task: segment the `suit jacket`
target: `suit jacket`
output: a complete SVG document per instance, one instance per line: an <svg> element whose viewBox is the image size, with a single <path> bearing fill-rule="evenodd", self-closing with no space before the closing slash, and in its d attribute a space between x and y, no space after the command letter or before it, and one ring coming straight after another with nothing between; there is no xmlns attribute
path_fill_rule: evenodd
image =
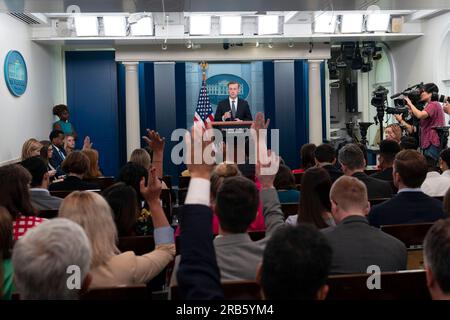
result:
<svg viewBox="0 0 450 320"><path fill-rule="evenodd" d="M389 181L389 182L393 181L393 168L391 167L372 174L369 176L384 181Z"/></svg>
<svg viewBox="0 0 450 320"><path fill-rule="evenodd" d="M372 226L378 227L382 225L403 224L429 222L433 222L444 217L442 202L436 199L431 198L422 192L399 192L395 197L385 202L375 206L370 210L369 217L369 221Z"/></svg>
<svg viewBox="0 0 450 320"><path fill-rule="evenodd" d="M57 197L51 196L48 190L43 189L31 188L30 191L31 201L34 207L38 210L58 210L63 199Z"/></svg>
<svg viewBox="0 0 450 320"><path fill-rule="evenodd" d="M49 189L49 191L60 191L81 190L90 190L99 189L99 186L95 184L84 181L77 177L73 176L67 176L63 181L50 184Z"/></svg>
<svg viewBox="0 0 450 320"><path fill-rule="evenodd" d="M185 204L180 211L181 215L180 219L181 229L180 250L181 258L179 268L177 274L177 280L179 288L180 296L183 300L202 299L223 299L223 291L220 280L220 273L217 264L215 252L213 244L212 223L212 210L208 206L191 204Z"/></svg>
<svg viewBox="0 0 450 320"><path fill-rule="evenodd" d="M217 261L221 274L221 281L234 280L255 280L258 266L261 262L266 244L271 235L280 227L284 225L284 218L280 203L278 199L277 191L275 189L261 190L261 198L266 227L266 237L258 241L252 241L247 233L220 235L214 239L214 244Z"/></svg>
<svg viewBox="0 0 450 320"><path fill-rule="evenodd" d="M343 175L343 172L337 168L333 165L329 164L330 165L325 165L321 167L326 170L329 174L333 183L335 181Z"/></svg>
<svg viewBox="0 0 450 320"><path fill-rule="evenodd" d="M336 226L327 228L322 230L324 236L328 239L333 251L333 256L331 270L330 274L367 273L368 266L373 265L379 266L382 272L402 270L406 270L407 252L405 245L399 240L387 234L376 228L370 226L366 217L356 215L347 217Z"/></svg>
<svg viewBox="0 0 450 320"><path fill-rule="evenodd" d="M52 145L53 149L53 151L52 158L48 160L52 166L53 167L58 171L59 169L61 173L62 172L61 167L61 165L64 159L63 158L56 149L57 148L63 153L64 157L66 157L66 153L63 147L59 148Z"/></svg>
<svg viewBox="0 0 450 320"><path fill-rule="evenodd" d="M240 99L238 97L237 102L237 108L235 117L233 119L233 117L227 120L232 122L235 118L239 118L240 120L247 121L251 121L252 117L248 103L246 100ZM231 106L228 98L225 100L219 101L214 118L215 121L222 121L222 117L225 113L229 111L231 112Z"/></svg>
<svg viewBox="0 0 450 320"><path fill-rule="evenodd" d="M356 172L352 176L357 178L365 184L367 188L368 194L368 199L388 198L392 197L393 192L390 183L388 182L373 178L362 172Z"/></svg>

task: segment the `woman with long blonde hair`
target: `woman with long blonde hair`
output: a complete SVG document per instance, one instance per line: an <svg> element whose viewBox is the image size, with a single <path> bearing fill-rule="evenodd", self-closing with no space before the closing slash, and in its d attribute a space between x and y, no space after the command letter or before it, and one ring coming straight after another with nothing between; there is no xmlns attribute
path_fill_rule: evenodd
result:
<svg viewBox="0 0 450 320"><path fill-rule="evenodd" d="M99 155L97 150L93 149L85 149L81 151L81 152L87 156L89 160L89 165L88 170L84 176L85 179L92 179L97 178L103 176L102 172L100 171L98 162L99 160Z"/></svg>
<svg viewBox="0 0 450 320"><path fill-rule="evenodd" d="M118 239L117 230L113 220L113 213L105 199L98 194L89 191L73 192L64 200L59 210L59 216L70 219L83 227L91 243L92 251L92 263L90 272L93 277L91 287L104 287L141 284L146 283L157 275L172 261L175 254L173 231L169 224L161 206L159 199L161 185L153 168L147 187L143 178L140 184L141 193L148 203L152 212L152 218L155 229L154 235L155 239L155 249L145 255L137 256L131 251L120 253L116 245Z"/></svg>
<svg viewBox="0 0 450 320"><path fill-rule="evenodd" d="M24 142L24 143L22 147L22 152L21 159L22 161L28 158L30 158L36 156L40 156L40 152L43 146L39 141L33 138L31 138Z"/></svg>

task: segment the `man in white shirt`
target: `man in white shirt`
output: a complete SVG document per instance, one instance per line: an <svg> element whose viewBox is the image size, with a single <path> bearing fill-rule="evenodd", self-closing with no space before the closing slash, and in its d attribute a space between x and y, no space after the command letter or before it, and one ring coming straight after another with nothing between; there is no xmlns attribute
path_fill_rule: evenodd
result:
<svg viewBox="0 0 450 320"><path fill-rule="evenodd" d="M427 176L421 187L422 191L426 194L433 197L439 197L444 196L450 186L450 149L445 149L440 153L439 164L442 174L435 171L431 171L427 173Z"/></svg>

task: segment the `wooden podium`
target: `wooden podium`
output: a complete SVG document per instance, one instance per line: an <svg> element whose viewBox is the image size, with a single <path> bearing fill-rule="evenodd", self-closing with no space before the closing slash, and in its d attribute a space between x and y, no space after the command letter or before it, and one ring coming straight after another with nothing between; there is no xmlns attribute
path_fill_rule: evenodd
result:
<svg viewBox="0 0 450 320"><path fill-rule="evenodd" d="M219 130L222 132L224 147L223 151L224 157L223 156L224 161L231 162L239 164L245 164L248 162L249 146L249 139L250 133L248 133L248 129L253 125L253 121L222 121L220 122L211 122L212 128ZM244 136L245 146L240 146L240 148L244 147L244 151L245 159L238 159L238 151L239 149L237 143L239 136ZM229 141L230 135L233 140L233 146L235 148L230 149L232 146L229 146L226 142L228 137Z"/></svg>

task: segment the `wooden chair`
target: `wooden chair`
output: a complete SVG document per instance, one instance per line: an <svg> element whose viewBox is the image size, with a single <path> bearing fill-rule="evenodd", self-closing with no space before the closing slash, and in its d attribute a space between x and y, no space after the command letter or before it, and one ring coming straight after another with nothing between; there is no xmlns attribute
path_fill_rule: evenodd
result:
<svg viewBox="0 0 450 320"><path fill-rule="evenodd" d="M255 281L226 281L222 283L222 287L224 292L224 296L226 300L261 300L260 287ZM178 286L170 286L170 292L171 300L181 300Z"/></svg>
<svg viewBox="0 0 450 320"><path fill-rule="evenodd" d="M151 295L148 290L146 285L138 285L134 286L114 287L98 288L91 289L81 296L81 300L151 300Z"/></svg>
<svg viewBox="0 0 450 320"><path fill-rule="evenodd" d="M169 221L169 225L172 221L172 207L171 194L171 190L169 189L164 189L162 190L161 191L160 198L162 202L162 206L167 219Z"/></svg>
<svg viewBox="0 0 450 320"><path fill-rule="evenodd" d="M327 283L329 286L328 300L430 300L430 295L426 283L425 271L419 271L410 271L381 273L380 284L381 289L369 289L367 285L368 279L373 274L361 274L343 275L329 276ZM373 283L370 279L368 283Z"/></svg>
<svg viewBox="0 0 450 320"><path fill-rule="evenodd" d="M179 182L178 186L180 190L181 189L188 188L190 180L190 176L179 176Z"/></svg>
<svg viewBox="0 0 450 320"><path fill-rule="evenodd" d="M92 179L85 179L85 181L92 183L98 186L102 191L104 190L115 183L115 177L111 176L107 176L103 177L100 177Z"/></svg>
<svg viewBox="0 0 450 320"><path fill-rule="evenodd" d="M164 181L168 188L168 189L172 189L172 176L168 175L162 177L162 181Z"/></svg>
<svg viewBox="0 0 450 320"><path fill-rule="evenodd" d="M57 217L58 215L58 210L40 210L38 213L38 217L47 219L51 219Z"/></svg>
<svg viewBox="0 0 450 320"><path fill-rule="evenodd" d="M67 197L68 195L77 190L62 190L60 191L50 191L50 193L51 195L56 197L63 198ZM101 192L101 190L99 189L95 189L93 190L78 190L81 191L88 191L95 192L100 194Z"/></svg>
<svg viewBox="0 0 450 320"><path fill-rule="evenodd" d="M179 189L178 192L178 202L179 206L185 205L184 204L188 189L186 188L182 188L184 189Z"/></svg>
<svg viewBox="0 0 450 320"><path fill-rule="evenodd" d="M434 223L419 223L417 224L387 225L381 227L382 231L389 234L403 242L408 249L407 268L409 270L419 269L423 269L424 265L423 256L423 242L426 235L428 231Z"/></svg>
<svg viewBox="0 0 450 320"><path fill-rule="evenodd" d="M137 255L142 255L154 250L155 246L154 237L152 236L132 236L128 237L119 237L118 243L118 247L121 252L132 251Z"/></svg>
<svg viewBox="0 0 450 320"><path fill-rule="evenodd" d="M291 203L283 203L281 204L281 208L284 214L285 218L285 219L289 216L298 214L298 210L299 204L298 202L295 202Z"/></svg>
<svg viewBox="0 0 450 320"><path fill-rule="evenodd" d="M302 180L303 173L295 173L294 176L295 180L295 184L299 185L301 184L301 180Z"/></svg>

